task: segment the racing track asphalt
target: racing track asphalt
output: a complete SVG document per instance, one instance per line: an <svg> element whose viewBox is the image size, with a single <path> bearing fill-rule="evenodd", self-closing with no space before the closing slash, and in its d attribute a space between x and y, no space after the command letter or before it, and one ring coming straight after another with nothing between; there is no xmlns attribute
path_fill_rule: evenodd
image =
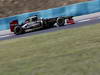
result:
<svg viewBox="0 0 100 75"><path fill-rule="evenodd" d="M53 32L58 30L67 29L73 28L80 27L88 25L92 25L100 23L100 17L92 19L90 19L81 21L77 21L76 24L68 25L67 25L60 27L56 27L43 30L35 31L36 32L31 32L20 35L10 34L4 37L0 37L0 40L8 40L17 38L29 36L39 34L50 32Z"/></svg>

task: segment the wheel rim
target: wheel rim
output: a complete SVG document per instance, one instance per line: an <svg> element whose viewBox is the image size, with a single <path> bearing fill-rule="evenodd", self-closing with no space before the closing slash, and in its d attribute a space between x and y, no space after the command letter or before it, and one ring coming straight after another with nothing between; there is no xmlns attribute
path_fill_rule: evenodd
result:
<svg viewBox="0 0 100 75"><path fill-rule="evenodd" d="M58 19L58 20L57 24L60 25L64 25L65 22L64 19Z"/></svg>
<svg viewBox="0 0 100 75"><path fill-rule="evenodd" d="M21 28L20 27L16 27L15 30L15 34L21 34Z"/></svg>

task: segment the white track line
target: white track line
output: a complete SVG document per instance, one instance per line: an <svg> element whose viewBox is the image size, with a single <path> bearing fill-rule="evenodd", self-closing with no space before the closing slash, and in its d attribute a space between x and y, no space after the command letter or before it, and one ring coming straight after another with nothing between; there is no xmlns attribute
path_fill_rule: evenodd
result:
<svg viewBox="0 0 100 75"><path fill-rule="evenodd" d="M91 19L88 19L79 21L77 22L83 22L93 20Z"/></svg>
<svg viewBox="0 0 100 75"><path fill-rule="evenodd" d="M12 35L2 35L4 36L0 36L0 38L11 36Z"/></svg>

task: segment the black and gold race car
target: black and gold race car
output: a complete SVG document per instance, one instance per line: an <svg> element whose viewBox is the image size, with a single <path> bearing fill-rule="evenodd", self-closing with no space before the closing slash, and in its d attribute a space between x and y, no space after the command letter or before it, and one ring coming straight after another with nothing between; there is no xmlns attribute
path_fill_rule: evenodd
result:
<svg viewBox="0 0 100 75"><path fill-rule="evenodd" d="M32 31L43 28L47 28L54 27L55 26L55 22L58 26L63 26L65 23L65 19L72 19L73 16L65 17L60 17L50 18L46 19L40 18L36 15L32 16L25 20L26 21L21 24L18 23L18 20L14 20L11 22L10 23L10 28L11 32L15 32L13 33L17 35L19 34L26 33L24 32Z"/></svg>

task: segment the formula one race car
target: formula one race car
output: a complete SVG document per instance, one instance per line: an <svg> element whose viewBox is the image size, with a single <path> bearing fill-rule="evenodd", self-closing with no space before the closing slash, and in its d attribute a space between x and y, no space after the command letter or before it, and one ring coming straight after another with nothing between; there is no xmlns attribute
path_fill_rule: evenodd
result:
<svg viewBox="0 0 100 75"><path fill-rule="evenodd" d="M26 21L21 24L18 23L18 20L14 20L11 22L10 23L10 29L12 33L13 31L15 35L16 33L16 35L24 33L30 30L32 31L43 28L47 28L54 27L54 25L56 22L58 26L63 26L65 23L65 19L72 20L72 17L74 16L64 17L58 17L46 19L42 19L40 18L36 15L35 15L31 17L29 17L29 18L25 20ZM73 24L74 24L74 23L73 22Z"/></svg>

